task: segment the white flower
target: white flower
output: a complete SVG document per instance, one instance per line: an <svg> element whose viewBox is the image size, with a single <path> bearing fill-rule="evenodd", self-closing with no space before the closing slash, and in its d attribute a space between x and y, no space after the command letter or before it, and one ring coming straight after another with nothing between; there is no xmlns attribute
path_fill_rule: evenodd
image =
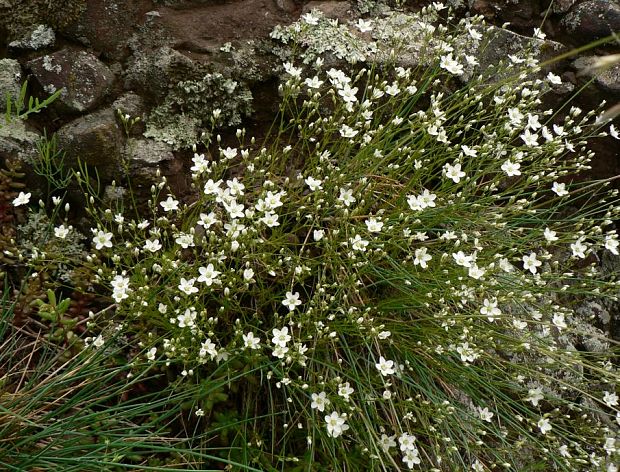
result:
<svg viewBox="0 0 620 472"><path fill-rule="evenodd" d="M537 422L538 427L543 435L551 431L552 427L548 418L542 418Z"/></svg>
<svg viewBox="0 0 620 472"><path fill-rule="evenodd" d="M203 191L206 195L219 195L222 191L221 187L220 186L222 182L223 181L219 180L215 182L211 179L210 179L205 183Z"/></svg>
<svg viewBox="0 0 620 472"><path fill-rule="evenodd" d="M544 396L540 387L535 387L537 388L529 389L528 391L528 395L525 399L526 401L530 401L531 402L533 406L538 406L539 401L543 400Z"/></svg>
<svg viewBox="0 0 620 472"><path fill-rule="evenodd" d="M367 246L368 246L369 242L361 238L359 234L356 234L354 238L350 238L349 241L353 250L363 252L365 251Z"/></svg>
<svg viewBox="0 0 620 472"><path fill-rule="evenodd" d="M148 350L146 354L146 358L151 361L154 361L156 356L157 350L157 348L156 347L152 347L152 348Z"/></svg>
<svg viewBox="0 0 620 472"><path fill-rule="evenodd" d="M311 396L312 401L311 404L311 408L317 409L321 412L323 412L326 406L330 404L330 400L326 397L326 393L323 391L318 394L314 393Z"/></svg>
<svg viewBox="0 0 620 472"><path fill-rule="evenodd" d="M281 329L274 328L272 331L273 336L272 341L274 345L282 347L286 347L287 343L291 340L291 336L288 333L288 327L284 327Z"/></svg>
<svg viewBox="0 0 620 472"><path fill-rule="evenodd" d="M496 317L502 314L501 310L497 306L497 300L489 300L485 298L483 301L483 305L480 309L480 313L488 317L489 321L493 322Z"/></svg>
<svg viewBox="0 0 620 472"><path fill-rule="evenodd" d="M350 395L354 393L354 389L351 387L349 382L347 382L343 384L339 384L338 389L338 395L348 401L350 399Z"/></svg>
<svg viewBox="0 0 620 472"><path fill-rule="evenodd" d="M180 328L188 327L191 328L195 326L195 321L197 316L197 312L191 308L187 308L184 313L177 316L177 321Z"/></svg>
<svg viewBox="0 0 620 472"><path fill-rule="evenodd" d="M535 133L531 133L529 129L526 129L523 134L520 135L521 138L526 146L530 147L534 147L538 146L538 135Z"/></svg>
<svg viewBox="0 0 620 472"><path fill-rule="evenodd" d="M605 248L611 252L615 255L619 255L618 248L620 244L615 235L607 235L605 239Z"/></svg>
<svg viewBox="0 0 620 472"><path fill-rule="evenodd" d="M186 249L191 246L195 246L195 245L192 234L184 233L180 233L176 235L175 242L180 245L183 249Z"/></svg>
<svg viewBox="0 0 620 472"><path fill-rule="evenodd" d="M476 157L478 153L478 151L466 145L461 145L461 148L464 155L467 156L472 157Z"/></svg>
<svg viewBox="0 0 620 472"><path fill-rule="evenodd" d="M378 219L376 218L369 218L369 219L365 221L365 223L369 232L376 233L381 232L382 228L385 224Z"/></svg>
<svg viewBox="0 0 620 472"><path fill-rule="evenodd" d="M203 409L199 408L195 411L195 415L199 417L205 416L204 415L205 413Z"/></svg>
<svg viewBox="0 0 620 472"><path fill-rule="evenodd" d="M190 170L197 174L201 174L209 169L209 161L206 160L204 154L200 154L194 153L192 160L194 164Z"/></svg>
<svg viewBox="0 0 620 472"><path fill-rule="evenodd" d="M230 194L235 196L240 195L240 196L244 195L244 191L245 187L243 183L239 182L237 178L236 177L231 180L227 180L227 183L226 181L227 186L230 190Z"/></svg>
<svg viewBox="0 0 620 472"><path fill-rule="evenodd" d="M197 280L199 282L204 283L208 286L210 286L214 283L218 283L220 280L216 277L222 273L220 271L214 270L214 266L210 263L207 267L199 267L198 271L199 271L200 275Z"/></svg>
<svg viewBox="0 0 620 472"><path fill-rule="evenodd" d="M356 199L353 195L353 191L350 189L344 188L340 188L340 194L338 198L338 200L348 207L353 203L357 200Z"/></svg>
<svg viewBox="0 0 620 472"><path fill-rule="evenodd" d="M218 223L219 221L216 216L214 212L211 212L207 214L203 213L200 213L199 218L200 218L197 224L204 227L205 229L209 229L212 225Z"/></svg>
<svg viewBox="0 0 620 472"><path fill-rule="evenodd" d="M360 32L364 33L367 32L371 31L373 29L372 25L372 21L364 21L364 20L360 18L356 24L356 26Z"/></svg>
<svg viewBox="0 0 620 472"><path fill-rule="evenodd" d="M60 239L65 239L68 234L69 234L71 227L67 227L63 224L59 226L54 228L54 236Z"/></svg>
<svg viewBox="0 0 620 472"><path fill-rule="evenodd" d="M260 218L260 221L269 227L275 227L281 225L278 221L279 215L275 213L269 212L264 215L264 216Z"/></svg>
<svg viewBox="0 0 620 472"><path fill-rule="evenodd" d="M162 244L160 243L159 239L156 239L152 240L146 240L144 244L144 249L153 253L158 251L162 248Z"/></svg>
<svg viewBox="0 0 620 472"><path fill-rule="evenodd" d="M462 362L474 362L478 356L472 347L471 349L467 341L458 346L456 350L459 354Z"/></svg>
<svg viewBox="0 0 620 472"><path fill-rule="evenodd" d="M532 251L529 256L522 256L523 266L525 270L529 270L532 274L536 274L537 268L541 266L542 262L537 259L537 255Z"/></svg>
<svg viewBox="0 0 620 472"><path fill-rule="evenodd" d="M178 210L179 201L175 200L172 196L169 195L167 199L167 200L160 202L160 204L164 210L166 212L175 211L173 210Z"/></svg>
<svg viewBox="0 0 620 472"><path fill-rule="evenodd" d="M323 81L319 80L318 76L315 76L311 78L306 78L304 82L308 88L317 89L323 84Z"/></svg>
<svg viewBox="0 0 620 472"><path fill-rule="evenodd" d="M454 164L454 165L446 163L443 168L446 177L450 179L455 183L459 183L461 179L466 175L461 169L461 164L459 163Z"/></svg>
<svg viewBox="0 0 620 472"><path fill-rule="evenodd" d="M311 176L310 176L305 179L305 183L306 183L312 192L322 189L322 181L317 179L315 179Z"/></svg>
<svg viewBox="0 0 620 472"><path fill-rule="evenodd" d="M97 348L98 348L102 347L105 343L105 341L101 334L100 334L92 341L92 345Z"/></svg>
<svg viewBox="0 0 620 472"><path fill-rule="evenodd" d="M29 203L31 197L31 193L28 193L20 192L16 198L12 201L13 206L17 207L18 206L25 205Z"/></svg>
<svg viewBox="0 0 620 472"><path fill-rule="evenodd" d="M552 187L552 191L561 197L567 195L570 193L566 190L566 186L565 183L562 183L554 182Z"/></svg>
<svg viewBox="0 0 620 472"><path fill-rule="evenodd" d="M336 438L349 429L349 427L346 423L346 414L339 414L335 411L330 414L324 417L326 424L328 435L334 438Z"/></svg>
<svg viewBox="0 0 620 472"><path fill-rule="evenodd" d="M488 422L491 422L494 415L493 413L488 410L488 408L484 407L486 408L479 408L478 411L481 420Z"/></svg>
<svg viewBox="0 0 620 472"><path fill-rule="evenodd" d="M471 267L474 258L471 254L470 256L466 255L465 255L463 251L458 251L457 253L453 253L452 255L456 263L457 264L464 267Z"/></svg>
<svg viewBox="0 0 620 472"><path fill-rule="evenodd" d="M282 302L282 304L288 308L290 312L291 311L295 310L296 307L302 304L301 300L299 300L300 294L297 292L294 293L290 292L286 292L286 297Z"/></svg>
<svg viewBox="0 0 620 472"><path fill-rule="evenodd" d="M609 392L605 391L604 393L603 400L606 404L607 406L611 407L618 406L618 395L612 392Z"/></svg>
<svg viewBox="0 0 620 472"><path fill-rule="evenodd" d="M356 136L359 132L359 131L354 129L350 127L345 124L343 124L340 129L340 133L342 137L347 138L352 138Z"/></svg>
<svg viewBox="0 0 620 472"><path fill-rule="evenodd" d="M471 263L473 264L469 267L468 274L469 276L475 279L479 279L483 277L486 271L485 270L480 268L474 263Z"/></svg>
<svg viewBox="0 0 620 472"><path fill-rule="evenodd" d="M196 279L192 278L188 280L182 277L178 286L178 289L188 295L190 295L198 292L199 291L197 287L193 287Z"/></svg>
<svg viewBox="0 0 620 472"><path fill-rule="evenodd" d="M612 437L608 438L606 438L605 443L603 447L609 456L610 455L617 451L616 445L616 439Z"/></svg>
<svg viewBox="0 0 620 472"><path fill-rule="evenodd" d="M285 72L295 78L299 78L301 76L302 70L301 68L297 68L293 66L293 64L289 62L285 62L283 65Z"/></svg>
<svg viewBox="0 0 620 472"><path fill-rule="evenodd" d="M501 168L506 174L509 177L522 175L521 174L520 169L520 164L514 162L510 160L506 160L502 165Z"/></svg>
<svg viewBox="0 0 620 472"><path fill-rule="evenodd" d="M414 255L415 257L413 261L414 265L419 265L424 269L428 267L427 262L431 260L432 256L426 252L429 250L425 247L414 250Z"/></svg>
<svg viewBox="0 0 620 472"><path fill-rule="evenodd" d="M549 228L547 226L544 231L544 235L545 239L549 242L553 242L558 240L559 239L556 235L557 233Z"/></svg>
<svg viewBox="0 0 620 472"><path fill-rule="evenodd" d="M243 272L243 277L245 281L249 281L253 278L254 274L254 273L253 269L249 268L245 268Z"/></svg>
<svg viewBox="0 0 620 472"><path fill-rule="evenodd" d="M304 22L309 25L318 25L320 17L313 14L313 12L310 12L305 14L301 17Z"/></svg>
<svg viewBox="0 0 620 472"><path fill-rule="evenodd" d="M221 154L227 159L232 159L236 157L238 153L238 149L234 148L227 147L226 149L220 149Z"/></svg>
<svg viewBox="0 0 620 472"><path fill-rule="evenodd" d="M450 53L445 56L441 56L440 61L440 67L444 69L450 73L456 75L463 75L463 66L456 61L452 56L452 53Z"/></svg>
<svg viewBox="0 0 620 472"><path fill-rule="evenodd" d="M321 229L317 230L313 230L313 237L314 241L319 241L324 237L325 233L325 231Z"/></svg>
<svg viewBox="0 0 620 472"><path fill-rule="evenodd" d="M389 436L388 436L384 433L383 433L380 439L379 443L381 446L382 450L386 453L388 453L390 449L397 446L397 444L395 440L396 436L395 435Z"/></svg>
<svg viewBox="0 0 620 472"><path fill-rule="evenodd" d="M524 116L519 109L515 107L516 108L509 108L508 111L508 117L510 121L511 124L515 126L520 124L524 118Z"/></svg>
<svg viewBox="0 0 620 472"><path fill-rule="evenodd" d="M400 450L403 452L415 450L418 448L415 445L416 437L406 432L404 432L399 436L398 441L400 445Z"/></svg>
<svg viewBox="0 0 620 472"><path fill-rule="evenodd" d="M242 336L244 343L244 347L250 349L254 350L259 349L260 339L261 338L255 337L255 336L253 332L248 332L250 333L244 334Z"/></svg>
<svg viewBox="0 0 620 472"><path fill-rule="evenodd" d="M562 82L561 77L551 72L550 71L547 75L547 78L549 82L555 85L560 85Z"/></svg>
<svg viewBox="0 0 620 472"><path fill-rule="evenodd" d="M609 128L609 132L612 137L616 139L620 139L620 135L618 131L612 123Z"/></svg>
<svg viewBox="0 0 620 472"><path fill-rule="evenodd" d="M113 246L112 241L113 233L107 233L103 231L99 230L95 235L92 240L95 244L95 247L98 251L104 247L110 248Z"/></svg>
<svg viewBox="0 0 620 472"><path fill-rule="evenodd" d="M588 249L588 246L583 242L583 238L579 238L576 242L571 244L570 247L572 251L573 256L578 258L583 259L586 257L585 251L589 250Z"/></svg>
<svg viewBox="0 0 620 472"><path fill-rule="evenodd" d="M384 376L391 375L395 373L394 366L394 361L390 360L386 360L383 356L380 356L379 362L375 364L375 366L379 371L382 376Z"/></svg>

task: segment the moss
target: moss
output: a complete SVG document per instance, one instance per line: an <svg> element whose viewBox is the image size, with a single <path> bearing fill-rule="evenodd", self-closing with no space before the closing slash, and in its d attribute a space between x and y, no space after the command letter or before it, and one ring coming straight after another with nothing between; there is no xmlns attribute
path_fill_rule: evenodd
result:
<svg viewBox="0 0 620 472"><path fill-rule="evenodd" d="M23 34L24 30L34 25L42 23L49 25L56 30L63 30L78 20L86 8L86 0L68 0L64 1L36 0L20 1L22 0L0 0L0 27L4 27L8 31L9 40L19 39Z"/></svg>

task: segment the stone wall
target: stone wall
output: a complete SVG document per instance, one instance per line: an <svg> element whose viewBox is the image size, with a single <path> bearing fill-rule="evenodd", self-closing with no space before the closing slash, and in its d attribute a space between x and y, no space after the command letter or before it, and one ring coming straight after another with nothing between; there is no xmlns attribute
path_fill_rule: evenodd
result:
<svg viewBox="0 0 620 472"><path fill-rule="evenodd" d="M44 129L56 132L70 162L80 158L99 169L104 184L121 177L121 163L128 161L141 187L150 186L156 166L181 186L189 147L209 130L213 110L220 109L220 124L232 134L242 124L259 135L273 118L281 59L286 51L268 36L276 25L288 25L315 7L346 26L358 19L383 15L392 8L417 9L426 3L417 1L397 5L365 0L355 2L276 0L187 0L77 0L57 2L0 0L0 106L7 93L15 97L23 80L29 78L30 92L41 97L60 89L63 94L51 109L20 126L5 127L0 135L0 159L18 155L27 159L28 149ZM458 10L460 15L481 14L496 26L493 46L481 61L491 65L514 49L535 43L546 57L596 40L620 29L620 3L612 0L453 0L446 2ZM597 56L620 50L620 40L614 45L596 48L553 66L570 87L558 91L557 103L591 77L590 66ZM595 78L594 84L580 99L582 107L593 107L605 98L610 104L620 101L620 65ZM597 177L620 173L617 148L598 143L594 173ZM128 136L116 110L141 118ZM535 28L541 25L548 40L531 38Z"/></svg>

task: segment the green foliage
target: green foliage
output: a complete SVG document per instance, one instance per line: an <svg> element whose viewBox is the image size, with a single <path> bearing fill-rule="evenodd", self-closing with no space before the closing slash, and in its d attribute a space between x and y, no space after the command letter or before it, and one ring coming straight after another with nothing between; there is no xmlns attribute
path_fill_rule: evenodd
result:
<svg viewBox="0 0 620 472"><path fill-rule="evenodd" d="M18 97L13 101L8 93L6 97L6 104L5 119L6 123L10 123L12 119L26 119L30 114L38 113L56 100L60 95L61 91L57 91L41 102L38 97L29 96L27 101L26 99L28 83L25 81L22 86Z"/></svg>

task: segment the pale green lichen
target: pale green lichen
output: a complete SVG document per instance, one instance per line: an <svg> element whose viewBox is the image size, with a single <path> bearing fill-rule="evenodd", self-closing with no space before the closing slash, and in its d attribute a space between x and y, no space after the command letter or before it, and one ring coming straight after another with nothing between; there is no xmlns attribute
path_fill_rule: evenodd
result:
<svg viewBox="0 0 620 472"><path fill-rule="evenodd" d="M147 121L147 129L145 136L164 142L178 149L190 146L199 140L210 129L215 109L219 110L219 117L216 124L220 126L235 126L240 124L243 117L248 116L252 113L252 95L246 84L228 78L219 73L207 73L199 80L187 80L178 82L167 95L163 102L153 110Z"/></svg>
<svg viewBox="0 0 620 472"><path fill-rule="evenodd" d="M16 40L10 43L9 46L15 48L38 50L39 49L53 46L55 42L55 34L52 28L44 24L40 24L26 36L20 40Z"/></svg>

